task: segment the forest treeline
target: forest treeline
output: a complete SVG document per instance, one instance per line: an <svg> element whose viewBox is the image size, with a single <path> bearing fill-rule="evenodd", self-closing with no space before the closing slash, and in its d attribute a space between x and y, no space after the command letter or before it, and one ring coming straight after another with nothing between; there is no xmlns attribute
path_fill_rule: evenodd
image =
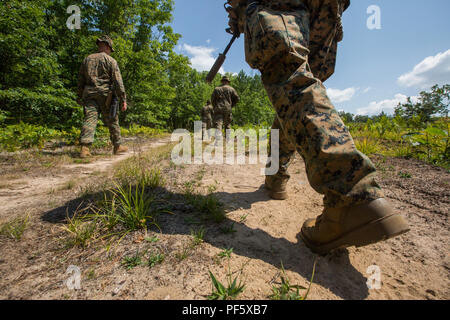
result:
<svg viewBox="0 0 450 320"><path fill-rule="evenodd" d="M175 3L171 0L81 0L77 4L81 10L81 29L70 30L66 25L69 15L66 9L73 4L73 0L2 0L0 4L0 125L25 123L63 129L80 126L83 115L82 109L76 102L77 77L80 65L86 56L96 51L95 39L102 34L108 34L114 39L115 51L112 55L119 63L128 95L129 111L121 115L121 124L127 126L134 124L157 128L171 129L178 128L192 128L194 120L200 120L200 111L220 81L220 74L211 85L205 83L206 73L193 70L186 56L176 53L174 49L181 36L173 31L170 24ZM274 115L269 101L258 75L250 76L241 71L238 75L229 75L242 100L234 112L234 121L237 125L271 123Z"/></svg>
<svg viewBox="0 0 450 320"><path fill-rule="evenodd" d="M81 11L81 29L70 30L66 24L70 14L67 9L73 4L73 0L1 0L0 5L0 105L0 149L11 151L23 148L36 147L42 148L47 140L62 139L69 144L76 144L79 136L83 113L82 107L75 102L79 68L84 58L97 50L95 41L99 35L108 34L114 39L115 52L111 55L119 62L127 93L129 110L120 114L123 135L149 134L181 128L193 129L193 122L200 119L201 109L209 98L215 86L219 85L221 75L217 75L212 85L205 82L206 72L199 72L191 67L188 57L176 52L175 47L182 36L173 31L170 25L174 8L174 0L81 0L76 2ZM372 117L340 112L341 117L348 126L360 150L367 154L378 153L389 155L420 158L428 162L450 167L450 142L448 108L450 85L446 84L421 92L417 101L410 99L396 108L394 115L381 114ZM258 74L251 76L242 71L238 74L227 74L242 100L233 111L233 127L271 126L274 116L274 112ZM100 127L96 136L109 137L104 127Z"/></svg>

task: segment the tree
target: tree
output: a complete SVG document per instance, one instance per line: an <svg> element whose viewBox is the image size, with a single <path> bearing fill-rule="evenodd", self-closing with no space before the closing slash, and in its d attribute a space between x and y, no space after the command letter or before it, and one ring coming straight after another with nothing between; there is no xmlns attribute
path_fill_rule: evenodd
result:
<svg viewBox="0 0 450 320"><path fill-rule="evenodd" d="M432 120L432 117L436 115L448 116L449 108L450 85L446 84L441 87L437 85L433 86L430 92L422 91L417 102L413 103L410 97L407 98L407 102L402 104L400 103L395 110L395 115L403 117L409 121L415 119L415 122L421 123L424 125Z"/></svg>

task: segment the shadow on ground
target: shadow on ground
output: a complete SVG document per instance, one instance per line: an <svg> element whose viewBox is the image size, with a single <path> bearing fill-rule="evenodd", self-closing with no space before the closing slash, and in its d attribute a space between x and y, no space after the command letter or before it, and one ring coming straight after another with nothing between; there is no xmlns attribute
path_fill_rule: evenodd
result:
<svg viewBox="0 0 450 320"><path fill-rule="evenodd" d="M158 221L163 234L178 234L189 235L200 221L204 224L206 231L204 241L217 248L232 248L235 254L268 263L279 269L283 263L284 268L297 273L307 280L311 278L314 261L318 258L314 282L329 290L340 298L348 300L359 300L368 297L367 279L351 265L348 250L342 250L325 257L318 257L305 246L299 237L295 243L289 241L284 238L277 238L260 229L249 228L245 223L240 223L227 218L220 224L202 221L197 211L186 203L184 194L174 193L166 189L157 189L157 195L166 199L171 205L174 215L162 215ZM89 206L95 198L102 194L96 194L88 197L73 199L62 206L44 213L40 218L44 221L55 224L66 223L68 217L72 217L77 210L81 211ZM237 193L218 192L214 194L223 203L228 204L231 200L241 208L248 209L255 203L270 200L264 189L260 187L257 191ZM226 234L221 230L227 226L233 226L235 233ZM226 211L231 212L238 208L231 208Z"/></svg>

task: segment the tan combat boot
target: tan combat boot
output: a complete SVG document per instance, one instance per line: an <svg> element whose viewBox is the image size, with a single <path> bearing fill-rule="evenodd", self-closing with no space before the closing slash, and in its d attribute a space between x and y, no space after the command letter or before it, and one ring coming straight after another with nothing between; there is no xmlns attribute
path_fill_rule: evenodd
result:
<svg viewBox="0 0 450 320"><path fill-rule="evenodd" d="M289 179L290 178L277 176L273 175L275 176L266 176L265 182L265 186L268 191L269 191L269 195L272 199L279 200L285 200L289 197L288 196L286 189L287 183Z"/></svg>
<svg viewBox="0 0 450 320"><path fill-rule="evenodd" d="M118 146L114 146L114 150L113 151L114 155L117 155L125 153L128 151L128 147L120 145Z"/></svg>
<svg viewBox="0 0 450 320"><path fill-rule="evenodd" d="M388 239L410 231L405 219L400 215L394 214L389 204L383 197L368 204L336 209L325 209L322 215L315 219L310 219L305 222L301 230L300 236L308 247L314 252L319 254L324 255L336 249L353 246L360 247Z"/></svg>
<svg viewBox="0 0 450 320"><path fill-rule="evenodd" d="M92 156L91 154L88 146L82 145L81 147L80 158L87 158Z"/></svg>

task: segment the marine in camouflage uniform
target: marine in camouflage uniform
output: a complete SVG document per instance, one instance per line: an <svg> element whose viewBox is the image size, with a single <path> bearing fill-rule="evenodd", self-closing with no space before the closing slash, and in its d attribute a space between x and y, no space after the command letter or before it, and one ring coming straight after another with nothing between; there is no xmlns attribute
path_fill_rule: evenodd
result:
<svg viewBox="0 0 450 320"><path fill-rule="evenodd" d="M288 168L293 155L297 152L304 158L308 180L317 193L324 194L324 212L316 219L305 221L300 235L308 247L318 253L325 254L339 247L367 245L409 231L402 216L393 214L376 179L376 170L369 158L357 150L350 134L328 97L323 82L333 74L336 60L337 43L343 38L341 15L350 4L350 0L286 0L282 1L266 0L255 1L228 0L234 10L228 10L231 30L235 33L245 33L245 59L251 67L260 70L265 88L276 112L276 118L272 128L280 130L280 170L275 176L266 176L266 186L271 196L276 199L286 199L286 184L289 177Z"/></svg>
<svg viewBox="0 0 450 320"><path fill-rule="evenodd" d="M102 114L105 125L109 128L110 136L114 149L115 154L125 152L127 148L121 145L121 138L118 114L113 118L111 118L109 104L114 93L126 107L126 95L119 67L117 61L106 52L100 52L90 55L84 60L80 68L78 86L78 98L84 107L84 119L80 141L82 148L81 156L85 157L90 155L88 147L93 143L99 114ZM105 44L109 47L111 52L114 52L113 43L110 37L106 36L101 36L97 41L97 45ZM114 87L114 92L111 91Z"/></svg>
<svg viewBox="0 0 450 320"><path fill-rule="evenodd" d="M207 134L207 130L211 129L213 124L213 108L210 101L208 100L206 105L202 108L201 114L202 122L202 132L204 138Z"/></svg>
<svg viewBox="0 0 450 320"><path fill-rule="evenodd" d="M232 116L232 108L238 103L240 99L235 89L230 86L230 81L228 77L224 76L221 81L222 85L216 88L213 92L211 97L211 101L213 106L214 121L214 127L220 132L222 132L222 129L226 130L231 128Z"/></svg>

